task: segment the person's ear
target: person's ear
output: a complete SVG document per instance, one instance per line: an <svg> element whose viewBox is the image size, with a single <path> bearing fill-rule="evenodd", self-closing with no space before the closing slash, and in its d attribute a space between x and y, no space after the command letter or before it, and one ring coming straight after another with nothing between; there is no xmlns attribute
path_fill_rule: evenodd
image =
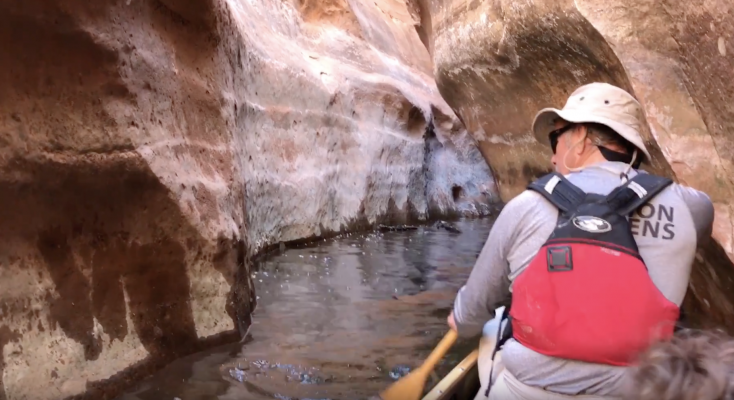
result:
<svg viewBox="0 0 734 400"><path fill-rule="evenodd" d="M576 125L569 133L569 142L567 147L569 151L573 152L574 155L578 156L584 152L584 148L586 145L584 138L584 133L583 131L584 127L580 125Z"/></svg>
<svg viewBox="0 0 734 400"><path fill-rule="evenodd" d="M573 142L577 144L574 149L574 153L579 156L585 152L587 147L587 139L588 141L586 127L579 124L573 130Z"/></svg>

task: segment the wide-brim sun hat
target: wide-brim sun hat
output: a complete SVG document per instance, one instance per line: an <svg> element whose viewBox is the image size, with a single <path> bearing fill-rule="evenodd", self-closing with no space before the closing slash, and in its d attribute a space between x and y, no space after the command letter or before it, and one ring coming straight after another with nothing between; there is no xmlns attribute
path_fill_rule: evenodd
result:
<svg viewBox="0 0 734 400"><path fill-rule="evenodd" d="M643 162L649 162L651 157L643 142L640 132L643 119L642 108L640 104L633 96L623 89L607 83L594 82L577 88L569 97L562 110L550 107L540 110L535 116L532 127L535 138L542 144L549 144L549 134L556 129L555 121L559 118L572 123L596 123L605 125L612 129L636 147L644 156Z"/></svg>

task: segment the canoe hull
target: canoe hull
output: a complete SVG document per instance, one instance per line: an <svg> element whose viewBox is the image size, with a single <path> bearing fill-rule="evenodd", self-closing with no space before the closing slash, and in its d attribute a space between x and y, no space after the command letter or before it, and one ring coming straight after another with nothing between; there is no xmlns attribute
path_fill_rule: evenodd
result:
<svg viewBox="0 0 734 400"><path fill-rule="evenodd" d="M480 388L480 383L477 364L478 350L474 350L468 355L422 398L422 400L473 400Z"/></svg>

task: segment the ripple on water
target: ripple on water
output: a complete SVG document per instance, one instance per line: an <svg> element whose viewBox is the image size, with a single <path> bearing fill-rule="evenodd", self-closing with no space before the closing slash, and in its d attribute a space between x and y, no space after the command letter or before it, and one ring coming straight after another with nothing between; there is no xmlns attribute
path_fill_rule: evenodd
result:
<svg viewBox="0 0 734 400"><path fill-rule="evenodd" d="M186 400L233 399L331 399L367 399L421 364L446 331L446 319L457 290L465 282L489 232L491 219L457 221L460 235L427 226L411 231L353 234L285 251L259 262L253 275L258 301L248 342L244 345L235 344L211 350L178 360L121 397L121 400L181 399ZM438 367L438 375L448 372L476 343L460 341Z"/></svg>

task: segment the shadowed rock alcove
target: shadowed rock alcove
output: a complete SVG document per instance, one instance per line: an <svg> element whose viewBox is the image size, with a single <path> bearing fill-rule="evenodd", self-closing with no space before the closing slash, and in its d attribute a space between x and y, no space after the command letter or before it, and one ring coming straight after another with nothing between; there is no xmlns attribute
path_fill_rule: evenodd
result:
<svg viewBox="0 0 734 400"><path fill-rule="evenodd" d="M534 141L530 131L532 119L537 111L548 106L562 107L569 94L579 86L594 81L609 82L632 92L643 105L648 124L642 133L653 159L648 171L665 175L710 194L716 209L716 218L712 242L701 243L684 307L685 318L692 326L723 327L734 334L733 228L730 209L732 200L732 135L727 133L734 122L734 109L731 105L734 89L730 78L732 67L730 41L734 38L733 5L726 1L702 2L649 1L642 3L625 0L602 1L598 0L570 1L556 0L516 1L426 0L417 2L422 15L430 15L431 34L427 44L434 62L437 84L443 96L476 139L497 180L499 192L504 201L511 199L533 179L549 171L550 148Z"/></svg>

